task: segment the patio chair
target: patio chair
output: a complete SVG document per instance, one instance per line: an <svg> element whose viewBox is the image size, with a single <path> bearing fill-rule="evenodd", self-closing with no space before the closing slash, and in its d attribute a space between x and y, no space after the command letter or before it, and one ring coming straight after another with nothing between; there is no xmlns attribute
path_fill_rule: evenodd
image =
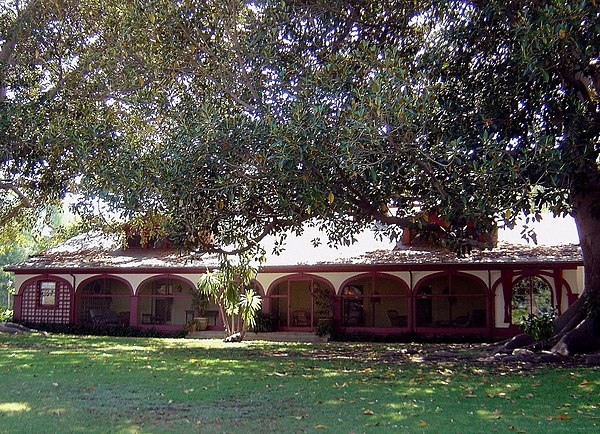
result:
<svg viewBox="0 0 600 434"><path fill-rule="evenodd" d="M93 325L121 325L122 323L120 318L118 314L110 309L104 308L93 308L89 310L90 314L90 318Z"/></svg>
<svg viewBox="0 0 600 434"><path fill-rule="evenodd" d="M292 322L293 326L300 327L310 327L310 314L308 311L302 310L297 310L292 312Z"/></svg>
<svg viewBox="0 0 600 434"><path fill-rule="evenodd" d="M406 327L407 325L407 316L403 315L399 315L398 311L394 309L391 309L387 311L388 316L390 320L391 326L396 327Z"/></svg>

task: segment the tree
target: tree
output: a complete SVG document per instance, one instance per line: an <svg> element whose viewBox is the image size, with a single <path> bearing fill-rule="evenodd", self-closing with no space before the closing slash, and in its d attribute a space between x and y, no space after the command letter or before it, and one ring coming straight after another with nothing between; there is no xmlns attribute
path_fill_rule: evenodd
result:
<svg viewBox="0 0 600 434"><path fill-rule="evenodd" d="M220 316L224 321L226 341L242 341L249 327L254 327L256 323L256 315L261 307L261 299L252 286L252 281L257 273L257 269L250 265L249 256L241 254L239 263L233 264L228 258L223 258L219 269L213 272L207 271L198 283L198 291L203 295L214 301L219 306Z"/></svg>
<svg viewBox="0 0 600 434"><path fill-rule="evenodd" d="M472 234L488 230L498 221L512 226L521 211L534 220L543 209L575 216L585 261L585 290L583 298L556 323L566 340L555 349L565 352L585 349L577 335L585 328L587 349L598 343L595 315L600 309L600 257L594 251L600 231L598 164L600 67L600 22L596 1L535 0L475 1L319 1L181 1L155 0L144 3L85 3L93 30L79 47L85 68L70 96L82 106L93 100L93 116L101 125L99 137L84 135L76 155L101 154L79 169L83 174L77 187L89 198L99 197L129 217L159 214L176 244L208 251L238 253L255 247L267 233L300 232L306 222L325 228L331 243L351 243L355 233L376 220L383 236L396 236L404 227L427 226L431 211L447 219L438 242L465 253L477 243Z"/></svg>
<svg viewBox="0 0 600 434"><path fill-rule="evenodd" d="M101 4L93 1L83 2L68 0L6 0L0 6L0 239L10 242L34 225L39 215L58 205L68 191L76 191L77 177L99 164L109 164L111 154L119 145L115 125L119 114L109 105L105 103L106 89L103 77L95 74L95 50L100 49L102 31L96 18L101 12ZM130 118L127 125L133 125Z"/></svg>

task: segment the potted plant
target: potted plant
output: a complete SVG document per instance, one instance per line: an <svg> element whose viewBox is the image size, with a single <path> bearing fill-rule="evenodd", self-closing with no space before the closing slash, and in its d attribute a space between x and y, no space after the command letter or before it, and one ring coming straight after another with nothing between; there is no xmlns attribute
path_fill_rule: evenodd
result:
<svg viewBox="0 0 600 434"><path fill-rule="evenodd" d="M206 330L208 326L208 318L206 315L206 311L208 307L209 302L207 297L198 290L196 290L193 295L192 302L192 308L194 311L194 322L196 326L196 330L201 331Z"/></svg>

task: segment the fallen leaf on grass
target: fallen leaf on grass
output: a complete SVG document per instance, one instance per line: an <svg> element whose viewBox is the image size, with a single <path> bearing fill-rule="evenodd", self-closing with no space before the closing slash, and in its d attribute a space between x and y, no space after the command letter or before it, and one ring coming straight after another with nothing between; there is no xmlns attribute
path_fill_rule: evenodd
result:
<svg viewBox="0 0 600 434"><path fill-rule="evenodd" d="M471 393L464 395L465 398L476 398L477 396Z"/></svg>
<svg viewBox="0 0 600 434"><path fill-rule="evenodd" d="M570 416L567 414L561 413L556 416L556 420L565 421L570 419Z"/></svg>
<svg viewBox="0 0 600 434"><path fill-rule="evenodd" d="M316 426L315 424L315 429L326 429L327 427L326 425L322 424L317 424Z"/></svg>
<svg viewBox="0 0 600 434"><path fill-rule="evenodd" d="M364 427L371 427L375 426L375 427L380 425L380 422L375 422L373 423L366 423L365 422Z"/></svg>
<svg viewBox="0 0 600 434"><path fill-rule="evenodd" d="M190 389L185 389L184 388L183 393L188 394L193 392L195 390L192 388Z"/></svg>
<svg viewBox="0 0 600 434"><path fill-rule="evenodd" d="M577 386L581 388L588 386L590 384L588 380L584 380Z"/></svg>
<svg viewBox="0 0 600 434"><path fill-rule="evenodd" d="M428 426L428 422L422 420L419 422L419 426L423 427Z"/></svg>
<svg viewBox="0 0 600 434"><path fill-rule="evenodd" d="M363 414L368 415L373 415L375 414L373 410L368 409L364 409L366 410L363 410Z"/></svg>

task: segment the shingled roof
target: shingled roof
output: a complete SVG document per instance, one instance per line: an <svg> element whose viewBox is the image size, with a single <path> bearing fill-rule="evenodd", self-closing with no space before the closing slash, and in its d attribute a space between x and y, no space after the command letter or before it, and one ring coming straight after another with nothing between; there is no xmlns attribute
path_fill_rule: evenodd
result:
<svg viewBox="0 0 600 434"><path fill-rule="evenodd" d="M452 265L468 268L523 264L531 266L547 266L562 264L583 265L580 247L574 244L554 246L533 246L512 244L501 242L493 250L474 250L470 256L460 257L450 251L439 248L406 246L393 244L388 241L377 241L370 232L358 235L356 244L337 248L330 247L324 244L314 247L311 242L313 235L309 233L297 238L288 238L287 246L281 255L268 254L263 270L305 267L323 267L330 268L354 266L416 267ZM32 256L23 262L5 268L10 272L41 271L54 272L69 270L87 271L110 270L173 269L194 271L218 266L216 255L190 253L174 249L123 249L120 238L113 234L90 233L77 236L46 252Z"/></svg>

